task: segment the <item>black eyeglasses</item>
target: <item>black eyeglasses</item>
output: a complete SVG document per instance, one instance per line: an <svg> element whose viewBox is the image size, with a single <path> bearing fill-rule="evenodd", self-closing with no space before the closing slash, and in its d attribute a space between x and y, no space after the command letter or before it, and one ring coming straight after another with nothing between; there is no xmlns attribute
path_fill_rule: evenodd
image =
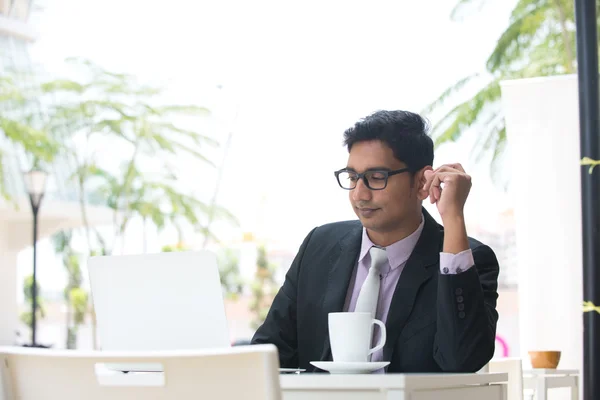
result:
<svg viewBox="0 0 600 400"><path fill-rule="evenodd" d="M358 180L362 179L367 187L372 190L381 190L386 188L389 177L398 174L410 171L410 168L402 168L394 171L382 170L369 170L362 173L346 169L342 169L334 172L334 173L341 188L348 190L352 190L356 187Z"/></svg>

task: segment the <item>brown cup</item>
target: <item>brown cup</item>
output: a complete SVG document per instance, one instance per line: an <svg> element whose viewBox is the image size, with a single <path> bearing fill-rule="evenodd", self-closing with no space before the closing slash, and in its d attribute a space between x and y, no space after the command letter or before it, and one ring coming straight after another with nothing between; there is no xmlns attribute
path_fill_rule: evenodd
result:
<svg viewBox="0 0 600 400"><path fill-rule="evenodd" d="M556 369L559 363L561 355L561 351L529 351L530 360L533 368L538 369Z"/></svg>

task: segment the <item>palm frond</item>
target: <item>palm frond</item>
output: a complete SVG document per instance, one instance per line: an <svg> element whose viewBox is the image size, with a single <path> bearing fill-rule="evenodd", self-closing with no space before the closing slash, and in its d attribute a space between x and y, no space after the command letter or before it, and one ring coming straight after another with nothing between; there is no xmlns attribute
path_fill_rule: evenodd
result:
<svg viewBox="0 0 600 400"><path fill-rule="evenodd" d="M490 165L490 169L491 175L496 186L500 187L502 189L506 190L508 186L510 175L510 170L507 170L506 165L507 167L506 159L509 149L508 142L506 138L506 128L504 127L498 131L498 138L496 146L495 146Z"/></svg>
<svg viewBox="0 0 600 400"><path fill-rule="evenodd" d="M164 133L173 133L178 134L178 136L184 137L193 141L193 143L200 145L200 144L204 144L209 145L215 147L219 147L219 142L213 138L202 134L196 131L187 129L181 128L170 122L163 121L159 122L153 123L154 128L158 131L164 131Z"/></svg>
<svg viewBox="0 0 600 400"><path fill-rule="evenodd" d="M486 1L487 0L459 0L452 10L450 16L451 19L455 21L459 21L463 19L465 13L471 10L476 9L477 12L482 8Z"/></svg>
<svg viewBox="0 0 600 400"><path fill-rule="evenodd" d="M468 100L457 106L444 117L441 122L442 124L448 120L452 120L450 124L439 134L435 135L435 132L441 127L439 122L434 128L435 142L436 146L448 141L456 141L461 135L465 129L473 125L479 118L482 112L485 108L499 99L501 94L499 80L494 80L476 94L473 98Z"/></svg>
<svg viewBox="0 0 600 400"><path fill-rule="evenodd" d="M483 157L489 154L490 150L492 150L497 142L497 131L500 126L504 126L503 116L500 109L494 109L495 107L490 106L488 114L491 115L479 125L480 129L473 149L474 149L473 154L477 163L481 161Z"/></svg>
<svg viewBox="0 0 600 400"><path fill-rule="evenodd" d="M163 136L159 134L153 134L151 138L151 139L156 145L160 150L165 151L171 154L175 154L175 147L173 143L169 140Z"/></svg>
<svg viewBox="0 0 600 400"><path fill-rule="evenodd" d="M86 87L80 83L75 81L61 79L43 83L40 87L42 92L46 93L67 92L72 92L77 94L81 94L85 91Z"/></svg>
<svg viewBox="0 0 600 400"><path fill-rule="evenodd" d="M475 78L479 77L479 73L475 73L467 76L461 79L449 87L445 89L442 93L436 100L425 107L421 112L423 114L428 114L442 106L450 97L454 95L462 89L470 82Z"/></svg>
<svg viewBox="0 0 600 400"><path fill-rule="evenodd" d="M523 18L527 15L535 12L541 9L545 9L552 6L552 3L554 3L558 0L518 0L517 4L516 4L511 12L510 19L509 21L514 21L519 20Z"/></svg>
<svg viewBox="0 0 600 400"><path fill-rule="evenodd" d="M169 105L156 107L153 109L159 114L165 116L170 116L174 114L182 116L210 116L211 114L210 110L204 107L197 106L191 105Z"/></svg>
<svg viewBox="0 0 600 400"><path fill-rule="evenodd" d="M8 139L17 144L22 146L23 149L35 158L48 162L52 161L61 149L60 144L47 134L48 133L16 120L0 117L0 129Z"/></svg>
<svg viewBox="0 0 600 400"><path fill-rule="evenodd" d="M542 26L549 23L547 19L548 6L535 8L531 13L523 15L519 18L511 21L510 25L502 34L498 40L496 45L486 63L486 68L490 73L494 73L500 68L521 60L525 54L531 47L537 37Z"/></svg>
<svg viewBox="0 0 600 400"><path fill-rule="evenodd" d="M200 152L199 151L185 145L186 144L180 143L173 143L174 146L180 150L187 153L191 155L197 160L201 161L208 165L212 167L216 167L215 163Z"/></svg>
<svg viewBox="0 0 600 400"><path fill-rule="evenodd" d="M225 208L221 206L214 206L212 207L211 208L211 213L213 218L215 218L225 220L237 226L239 225L239 221L237 217L235 215Z"/></svg>

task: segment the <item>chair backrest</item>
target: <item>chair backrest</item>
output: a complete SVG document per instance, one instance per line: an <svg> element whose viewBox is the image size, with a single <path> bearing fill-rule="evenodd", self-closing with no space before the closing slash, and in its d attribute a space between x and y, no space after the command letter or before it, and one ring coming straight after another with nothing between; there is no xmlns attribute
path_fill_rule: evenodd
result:
<svg viewBox="0 0 600 400"><path fill-rule="evenodd" d="M256 345L219 349L185 351L122 353L70 351L8 347L0 348L0 400L43 400L47 399L76 400L119 400L142 399L152 400L181 399L232 399L281 400L277 349L271 345ZM135 372L125 373L102 368L105 363L161 364L164 372Z"/></svg>
<svg viewBox="0 0 600 400"><path fill-rule="evenodd" d="M523 377L522 360L519 358L499 358L497 359L492 359L488 365L488 371L491 373L508 373L507 400L523 400Z"/></svg>

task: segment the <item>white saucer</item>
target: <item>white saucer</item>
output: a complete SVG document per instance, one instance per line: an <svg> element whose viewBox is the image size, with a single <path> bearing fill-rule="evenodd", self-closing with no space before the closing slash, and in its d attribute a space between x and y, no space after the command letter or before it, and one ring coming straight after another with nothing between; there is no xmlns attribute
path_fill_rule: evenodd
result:
<svg viewBox="0 0 600 400"><path fill-rule="evenodd" d="M317 368L330 372L332 374L359 374L370 373L385 367L391 363L389 362L343 362L321 361L309 362Z"/></svg>
<svg viewBox="0 0 600 400"><path fill-rule="evenodd" d="M295 368L279 368L279 372L282 373L298 373L307 371L305 369Z"/></svg>

